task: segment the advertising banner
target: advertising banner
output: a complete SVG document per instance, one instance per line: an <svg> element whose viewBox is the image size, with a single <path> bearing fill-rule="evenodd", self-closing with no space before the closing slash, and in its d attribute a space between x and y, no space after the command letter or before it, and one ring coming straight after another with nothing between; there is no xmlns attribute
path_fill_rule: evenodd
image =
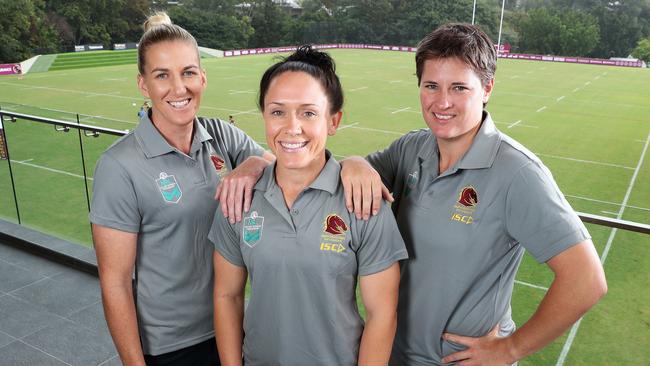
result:
<svg viewBox="0 0 650 366"><path fill-rule="evenodd" d="M495 45L495 50L498 46L498 58L519 59L537 61L576 63L584 64L632 67L644 67L641 61L608 60L604 59L598 59L545 55L523 54L511 53L511 45L506 43L499 46ZM330 44L314 45L315 48L322 49L363 49L406 52L416 52L418 48L407 46L384 45L366 44L345 44ZM297 47L294 46L290 47L281 47L234 50L224 51L224 57L228 57L281 52L289 52L294 51Z"/></svg>
<svg viewBox="0 0 650 366"><path fill-rule="evenodd" d="M104 46L100 44L87 44L85 45L75 45L75 52L92 51L99 50L103 50L104 48Z"/></svg>
<svg viewBox="0 0 650 366"><path fill-rule="evenodd" d="M22 72L21 65L19 64L0 64L0 75L8 75L21 74Z"/></svg>
<svg viewBox="0 0 650 366"><path fill-rule="evenodd" d="M4 133L2 123L0 120L0 160L6 160L8 156L6 145L4 139Z"/></svg>

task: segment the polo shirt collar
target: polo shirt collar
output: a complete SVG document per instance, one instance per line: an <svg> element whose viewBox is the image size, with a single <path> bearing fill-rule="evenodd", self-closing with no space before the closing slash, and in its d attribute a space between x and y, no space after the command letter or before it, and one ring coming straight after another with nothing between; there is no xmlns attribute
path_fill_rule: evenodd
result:
<svg viewBox="0 0 650 366"><path fill-rule="evenodd" d="M323 168L317 177L307 188L322 190L334 194L338 188L340 173L340 163L335 160L329 150L325 150L326 162ZM266 167L262 176L255 185L254 189L261 191L271 191L273 188L278 186L276 181L274 173L277 162L275 162Z"/></svg>
<svg viewBox="0 0 650 366"><path fill-rule="evenodd" d="M459 169L478 169L491 167L494 161L500 145L501 139L500 135L488 112L484 110L482 125L476 135L469 149L460 160L457 165Z"/></svg>
<svg viewBox="0 0 650 366"><path fill-rule="evenodd" d="M134 133L136 137L139 141L146 157L150 158L166 154L170 152L177 151L174 147L170 145L156 128L151 120L149 115L151 111L142 117ZM194 122L194 134L190 149L191 154L199 150L204 142L212 139L212 138L205 128L197 121L199 120L195 118Z"/></svg>
<svg viewBox="0 0 650 366"><path fill-rule="evenodd" d="M500 134L495 125L490 115L487 111L483 111L483 122L472 143L469 149L455 165L454 171L457 169L478 169L490 167L494 162L501 140ZM423 163L425 161L437 166L438 158L438 148L437 141L434 135L430 133L427 141L420 150L418 157Z"/></svg>

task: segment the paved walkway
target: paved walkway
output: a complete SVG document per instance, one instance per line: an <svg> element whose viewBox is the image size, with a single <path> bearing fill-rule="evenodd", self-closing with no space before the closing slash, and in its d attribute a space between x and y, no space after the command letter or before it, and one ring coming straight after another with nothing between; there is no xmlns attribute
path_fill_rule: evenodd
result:
<svg viewBox="0 0 650 366"><path fill-rule="evenodd" d="M0 242L0 363L4 366L47 366L51 365L110 366L121 364L117 356L105 323L100 297L99 284L97 277L28 253Z"/></svg>

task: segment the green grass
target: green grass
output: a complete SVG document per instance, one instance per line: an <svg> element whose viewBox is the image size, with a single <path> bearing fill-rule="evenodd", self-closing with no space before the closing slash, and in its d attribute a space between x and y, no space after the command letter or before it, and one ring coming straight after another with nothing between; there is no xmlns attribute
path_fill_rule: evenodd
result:
<svg viewBox="0 0 650 366"><path fill-rule="evenodd" d="M130 65L137 62L137 50L122 50L120 51L95 51L59 54L49 68L50 71L54 71L71 69L86 68L102 66L125 65Z"/></svg>
<svg viewBox="0 0 650 366"><path fill-rule="evenodd" d="M538 154L553 173L560 187L575 210L601 215L650 224L650 154L639 164L650 130L650 70L512 60L499 60L495 91L488 107L499 128ZM329 147L338 158L354 154L365 154L384 147L404 132L423 127L414 72L413 54L359 50L333 50L346 94L346 102L341 130L329 140ZM19 188L17 194L24 224L88 245L90 239L82 171L79 155L79 138L76 132L57 132L50 126L22 121L15 123L5 122L14 173ZM650 294L646 289L650 281L650 236L618 231L611 242L605 267L609 283L609 295L583 319L565 365L649 364L650 326ZM22 80L12 76L0 78L0 105L4 109L76 121L73 112L81 113L81 122L119 129L134 129L138 109L143 100L135 85L136 65L73 69L26 75ZM202 102L201 115L224 117L233 114L238 125L258 141L264 142L263 124L255 103L260 75L273 61L272 56L249 56L229 59L202 59L208 75L208 86ZM544 294L543 290L517 283L513 299L513 316L520 325L531 315ZM548 287L553 273L526 255L517 278L521 282ZM16 221L7 164L3 160L0 164L0 217ZM103 135L98 138L82 137L88 172L91 177L96 159L115 138ZM554 365L565 343L565 335L544 350L523 361L519 365ZM588 225L599 253L603 253L612 231L600 226ZM628 204L621 210L621 204L626 198Z"/></svg>

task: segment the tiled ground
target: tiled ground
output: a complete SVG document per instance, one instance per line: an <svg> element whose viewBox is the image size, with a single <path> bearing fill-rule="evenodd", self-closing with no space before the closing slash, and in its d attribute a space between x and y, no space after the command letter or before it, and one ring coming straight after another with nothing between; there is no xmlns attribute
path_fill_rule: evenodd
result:
<svg viewBox="0 0 650 366"><path fill-rule="evenodd" d="M96 365L107 366L120 365L104 320L100 298L99 283L96 277L0 243L0 364L4 366L23 365L27 366L66 365L92 366Z"/></svg>

